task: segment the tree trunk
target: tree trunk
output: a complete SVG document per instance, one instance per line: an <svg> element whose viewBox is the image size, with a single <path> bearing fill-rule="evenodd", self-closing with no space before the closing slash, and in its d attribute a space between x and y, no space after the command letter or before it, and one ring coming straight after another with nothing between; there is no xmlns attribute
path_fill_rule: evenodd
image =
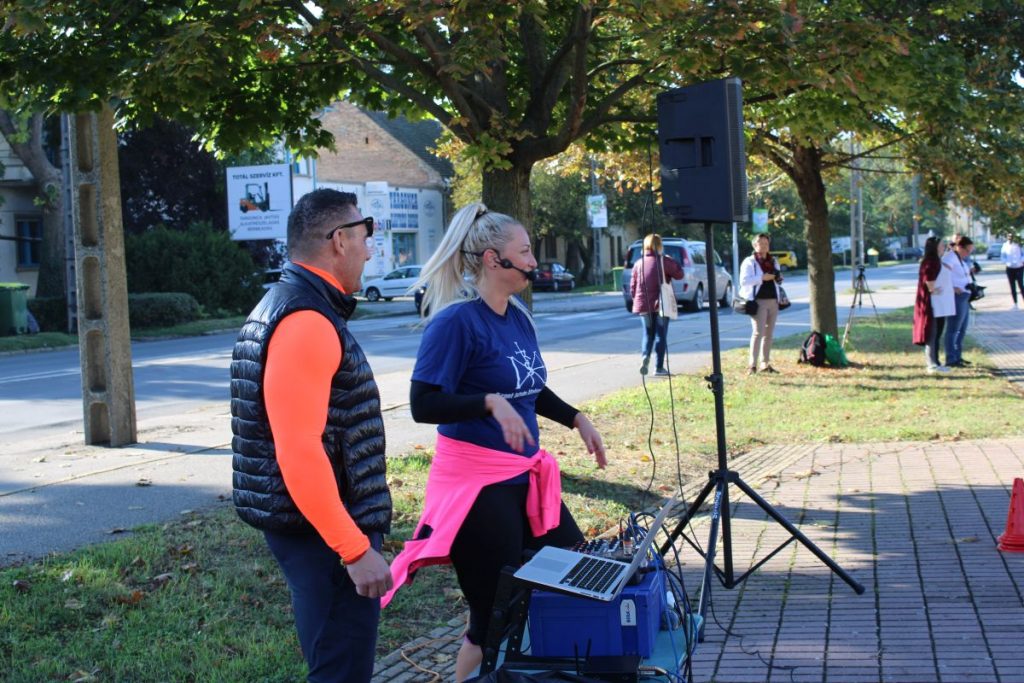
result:
<svg viewBox="0 0 1024 683"><path fill-rule="evenodd" d="M804 236L807 247L808 278L812 329L838 337L835 284L825 187L822 179L821 152L818 148L799 146L794 147L792 177L804 207Z"/></svg>
<svg viewBox="0 0 1024 683"><path fill-rule="evenodd" d="M49 162L43 144L43 115L34 114L29 123L29 139L25 142L16 142L16 134L20 131L8 111L0 109L0 131L6 138L13 152L32 174L36 182L43 213L43 228L36 296L65 296L65 252L63 222L63 182L61 170Z"/></svg>
<svg viewBox="0 0 1024 683"><path fill-rule="evenodd" d="M493 169L484 172L482 179L482 200L489 210L508 215L518 220L525 227L536 249L536 239L532 229L532 211L530 195L530 179L532 164L528 166L514 166L509 170ZM532 309L532 286L523 291L521 297L526 305Z"/></svg>
<svg viewBox="0 0 1024 683"><path fill-rule="evenodd" d="M41 188L51 188L42 207L42 240L40 254L40 263L37 281L36 296L45 297L66 297L66 251L64 221L64 198L62 173L55 168L53 177L41 180L40 184ZM39 177L34 170L33 175Z"/></svg>
<svg viewBox="0 0 1024 683"><path fill-rule="evenodd" d="M484 172L482 179L482 200L490 210L506 214L515 218L525 227L532 237L532 208L530 198L530 178L532 165L526 167L514 166L509 170L492 169Z"/></svg>
<svg viewBox="0 0 1024 683"><path fill-rule="evenodd" d="M579 275L579 280L581 284L591 284L592 258L592 253L587 242L581 238L575 237L571 243L576 255Z"/></svg>

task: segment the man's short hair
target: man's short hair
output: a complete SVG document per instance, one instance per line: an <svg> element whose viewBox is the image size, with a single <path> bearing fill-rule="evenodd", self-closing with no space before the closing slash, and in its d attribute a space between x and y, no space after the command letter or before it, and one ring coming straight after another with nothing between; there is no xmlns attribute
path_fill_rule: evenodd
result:
<svg viewBox="0 0 1024 683"><path fill-rule="evenodd" d="M323 226L350 208L354 209L358 206L356 194L330 189L318 189L302 196L292 209L288 220L287 243L289 253L303 253L322 240L330 228Z"/></svg>

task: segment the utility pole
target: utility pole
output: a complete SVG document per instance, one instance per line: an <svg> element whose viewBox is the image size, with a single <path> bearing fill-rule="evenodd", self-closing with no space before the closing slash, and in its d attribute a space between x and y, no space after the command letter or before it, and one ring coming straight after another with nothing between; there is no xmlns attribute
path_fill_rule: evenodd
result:
<svg viewBox="0 0 1024 683"><path fill-rule="evenodd" d="M67 139L69 158L77 300L78 328L83 404L85 443L117 447L137 442L124 245L116 135L112 109L106 104L100 111L80 113L68 118Z"/></svg>
<svg viewBox="0 0 1024 683"><path fill-rule="evenodd" d="M850 187L850 248L851 270L851 285L856 286L856 281L858 261L857 257L859 253L857 240L858 234L857 223L859 202L858 198L859 174L855 157L855 144L851 136L850 145L851 166Z"/></svg>
<svg viewBox="0 0 1024 683"><path fill-rule="evenodd" d="M598 285L603 287L603 272L601 252L602 231L600 227L593 229L592 233L594 242L594 268ZM598 190L596 175L596 162L593 156L589 157L591 190L591 195L598 195Z"/></svg>
<svg viewBox="0 0 1024 683"><path fill-rule="evenodd" d="M920 200L919 196L921 179L920 174L915 174L912 178L911 193L912 231L912 242L910 246L915 247L919 246L920 216Z"/></svg>

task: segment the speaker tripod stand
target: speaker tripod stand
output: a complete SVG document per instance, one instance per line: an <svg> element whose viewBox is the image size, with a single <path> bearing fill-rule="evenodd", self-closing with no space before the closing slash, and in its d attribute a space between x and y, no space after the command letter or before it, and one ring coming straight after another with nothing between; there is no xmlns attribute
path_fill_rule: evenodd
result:
<svg viewBox="0 0 1024 683"><path fill-rule="evenodd" d="M845 349L854 318L856 309L862 306L865 292L869 299L877 321L881 329L883 324L869 287L867 281L864 264L858 266L853 288L853 298L844 330L841 346Z"/></svg>
<svg viewBox="0 0 1024 683"><path fill-rule="evenodd" d="M712 374L705 378L714 397L717 444L717 469L709 473L709 480L681 518L660 551L664 557L681 535L705 560L697 611L702 619L698 639L703 642L712 579L715 575L726 589L733 589L784 548L794 541L799 541L858 594L863 594L864 588L767 501L754 491L736 472L729 469L727 461L724 412L724 385L721 364L716 288L714 266L708 265L708 288L712 359ZM729 486L736 486L777 523L786 529L791 537L739 576L734 572L729 497ZM703 550L684 534L685 528L696 515L704 502L713 492L714 496L711 512L711 523L707 548ZM705 223L705 247L709 265L713 263L714 243L711 223ZM715 563L719 532L721 526L721 545L724 568L720 569Z"/></svg>

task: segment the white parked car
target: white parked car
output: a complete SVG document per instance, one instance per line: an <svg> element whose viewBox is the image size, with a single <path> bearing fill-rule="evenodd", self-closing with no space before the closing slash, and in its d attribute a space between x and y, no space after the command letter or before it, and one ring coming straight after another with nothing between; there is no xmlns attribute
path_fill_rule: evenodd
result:
<svg viewBox="0 0 1024 683"><path fill-rule="evenodd" d="M389 301L398 296L411 295L411 289L419 277L422 265L408 265L396 269L382 277L369 280L362 286L362 292L368 301L373 302L383 299Z"/></svg>
<svg viewBox="0 0 1024 683"><path fill-rule="evenodd" d="M682 266L684 277L680 280L671 280L678 304L687 310L698 311L704 308L707 300L708 282L708 267L704 243L673 237L663 237L664 252ZM717 252L713 255L716 291L722 308L728 308L732 301L733 295L732 278L723 266L720 256ZM638 240L630 245L624 265L623 282L623 294L626 311L632 311L632 300L630 296L630 281L632 266L640 257L642 250L642 240Z"/></svg>

